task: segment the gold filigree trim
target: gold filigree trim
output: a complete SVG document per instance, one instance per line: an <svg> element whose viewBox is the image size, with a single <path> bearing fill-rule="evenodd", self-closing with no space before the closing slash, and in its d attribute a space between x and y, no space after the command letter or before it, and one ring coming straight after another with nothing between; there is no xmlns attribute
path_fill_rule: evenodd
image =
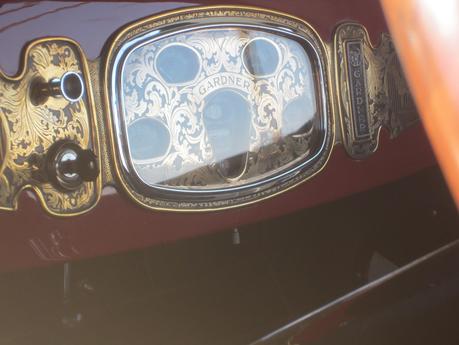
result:
<svg viewBox="0 0 459 345"><path fill-rule="evenodd" d="M67 139L79 144L83 148L91 148L98 154L97 130L93 122L94 117L90 84L86 83L87 94L78 102L70 103L63 98L49 98L42 104L34 105L30 96L32 83L39 78L46 81L59 77L69 70L87 76L87 66L79 47L72 41L62 38L37 40L27 48L22 73L13 79L0 73L0 115L2 130L4 157L0 155L2 170L0 174L0 209L17 209L17 197L24 188L31 188L36 191L45 209L53 215L72 215L84 212L94 206L100 194L101 185L99 181L95 183L84 183L77 191L66 193L58 191L49 183L41 181L37 176L37 168L34 164L38 158L44 155L52 144L59 140Z"/></svg>

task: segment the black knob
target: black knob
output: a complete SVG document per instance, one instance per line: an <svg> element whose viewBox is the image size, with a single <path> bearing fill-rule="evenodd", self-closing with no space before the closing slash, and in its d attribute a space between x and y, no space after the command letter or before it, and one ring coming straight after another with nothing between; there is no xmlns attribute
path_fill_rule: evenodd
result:
<svg viewBox="0 0 459 345"><path fill-rule="evenodd" d="M44 174L51 183L57 188L64 191L72 191L78 189L84 181L88 182L96 180L100 173L97 158L92 150L84 150L76 143L64 140L55 143L50 148L45 158L44 170Z"/></svg>

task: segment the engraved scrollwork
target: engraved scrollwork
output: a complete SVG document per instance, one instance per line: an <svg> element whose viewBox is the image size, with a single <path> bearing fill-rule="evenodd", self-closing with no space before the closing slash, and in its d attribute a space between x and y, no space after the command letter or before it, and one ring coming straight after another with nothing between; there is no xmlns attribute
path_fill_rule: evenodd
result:
<svg viewBox="0 0 459 345"><path fill-rule="evenodd" d="M342 123L342 132L344 145L348 153L354 158L363 158L371 154L377 149L379 138L379 131L383 127L389 131L391 137L395 137L404 129L417 122L416 110L410 96L409 90L404 78L392 41L388 35L382 35L380 44L376 47L372 46L369 40L368 34L363 26L355 23L344 23L337 28L334 41L338 106Z"/></svg>
<svg viewBox="0 0 459 345"><path fill-rule="evenodd" d="M169 130L172 140L171 151L162 159L153 158L149 161L134 161L135 166L147 183L154 184L159 182L174 186L188 187L199 186L220 187L226 183L226 178L217 172L218 156L210 141L203 116L204 109L210 98L220 90L232 90L247 100L250 113L250 139L246 150L251 158L246 161L246 174L241 173L237 178L231 178L232 185L247 183L247 178L259 177L282 168L309 154L310 136L312 127L301 136L291 137L282 132L285 128L284 108L302 96L309 109L300 109L312 119L316 112L314 88L311 76L313 72L305 57L304 48L294 42L272 34L238 29L221 29L208 31L199 31L183 34L142 46L132 52L124 67L123 93L124 109L124 120L128 128L135 120L144 117L151 117L162 121ZM159 71L157 57L168 48L177 46L186 47L197 53L199 66L190 66L200 72L192 80L178 84L165 82ZM253 41L253 35L274 47L278 61L267 76L254 76L243 62L244 49Z"/></svg>
<svg viewBox="0 0 459 345"><path fill-rule="evenodd" d="M50 146L57 141L65 139L73 141L83 147L93 146L94 129L91 128L88 96L78 102L72 103L63 98L50 98L42 104L34 104L30 96L33 81L39 78L46 81L59 77L69 71L84 73L81 53L73 43L60 39L38 41L27 49L25 65L23 74L17 78L10 78L3 75L0 79L0 118L2 122L3 130L0 135L5 137L6 150L1 163L4 167L0 174L0 208L7 209L16 209L16 201L19 191L30 186L36 190L46 209L53 214L62 215L79 213L91 207L95 202L97 197L94 183L84 183L81 188L71 193L59 192L48 183L41 181L37 173L36 160L45 154Z"/></svg>

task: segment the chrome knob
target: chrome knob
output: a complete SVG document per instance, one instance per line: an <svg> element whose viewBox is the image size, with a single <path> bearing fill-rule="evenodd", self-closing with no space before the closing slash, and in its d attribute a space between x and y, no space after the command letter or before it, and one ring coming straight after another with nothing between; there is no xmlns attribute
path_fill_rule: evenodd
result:
<svg viewBox="0 0 459 345"><path fill-rule="evenodd" d="M31 90L31 97L32 103L36 105L43 104L50 97L62 97L71 103L78 102L82 97L85 91L84 82L81 76L75 72L66 72L59 78L54 78L47 82L41 78L37 79L32 83Z"/></svg>

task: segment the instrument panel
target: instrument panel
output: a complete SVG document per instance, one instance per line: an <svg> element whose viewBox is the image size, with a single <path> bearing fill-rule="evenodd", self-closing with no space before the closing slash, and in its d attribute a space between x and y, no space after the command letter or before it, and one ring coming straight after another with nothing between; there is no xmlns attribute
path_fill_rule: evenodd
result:
<svg viewBox="0 0 459 345"><path fill-rule="evenodd" d="M326 73L325 50L311 29L296 33L253 20L244 20L239 24L212 23L215 18L209 17L205 22L183 24L179 31L168 34L166 29L155 34L148 33L122 44L113 60L110 89L114 128L118 142L117 148L122 174L130 189L151 197L153 206L185 209L220 208L245 203L277 192L271 188L296 182L293 177L306 174L311 175L319 169L330 152L332 136L332 120ZM315 165L322 156L321 163Z"/></svg>
<svg viewBox="0 0 459 345"><path fill-rule="evenodd" d="M47 38L33 42L25 52L23 73L15 78L3 76L0 81L2 108L0 114L0 209L16 210L18 194L25 188L34 188L47 212L57 216L75 215L88 211L97 204L103 186L116 186L138 204L151 209L174 211L205 211L225 209L250 204L276 195L310 179L324 168L335 145L343 144L351 159L364 159L377 150L381 128L386 128L394 137L418 120L392 44L388 36L383 36L379 46L373 47L363 26L350 22L339 25L335 30L333 42L325 42L309 24L298 18L264 9L235 6L214 6L187 9L165 13L136 22L121 29L109 42L100 58L90 62L74 41L57 38Z"/></svg>

